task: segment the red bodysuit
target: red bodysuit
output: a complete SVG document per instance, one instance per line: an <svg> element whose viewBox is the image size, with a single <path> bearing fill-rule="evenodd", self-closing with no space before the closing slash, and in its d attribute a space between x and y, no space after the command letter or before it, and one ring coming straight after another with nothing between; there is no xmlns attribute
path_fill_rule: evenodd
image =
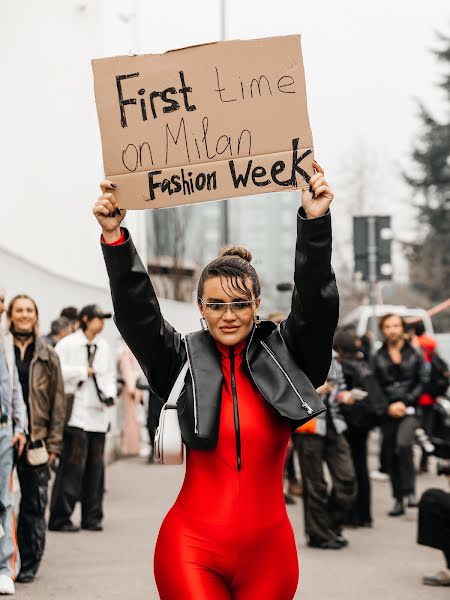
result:
<svg viewBox="0 0 450 600"><path fill-rule="evenodd" d="M154 564L156 582L161 600L290 600L295 596L298 580L298 563L296 546L292 528L286 512L282 484L285 455L291 431L290 426L265 400L241 368L245 346L244 342L233 348L219 345L224 381L223 385L218 444L214 450L188 450L186 458L186 474L180 494L162 524L156 546Z"/></svg>

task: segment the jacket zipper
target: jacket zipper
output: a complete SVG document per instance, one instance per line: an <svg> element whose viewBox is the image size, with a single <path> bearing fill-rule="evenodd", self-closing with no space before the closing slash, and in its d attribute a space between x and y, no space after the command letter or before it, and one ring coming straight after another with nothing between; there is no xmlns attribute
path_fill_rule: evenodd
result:
<svg viewBox="0 0 450 600"><path fill-rule="evenodd" d="M197 436L199 432L198 421L198 412L196 392L195 387L195 383L191 363L187 339L185 338L186 353L191 377L193 394L194 404L194 431Z"/></svg>
<svg viewBox="0 0 450 600"><path fill-rule="evenodd" d="M234 347L230 347L230 355L229 353L230 360L231 380L232 396L233 400L234 416L234 422L236 443L236 447L237 469L239 473L241 466L241 450L240 427L239 418L238 401L236 388L235 371L235 362Z"/></svg>
<svg viewBox="0 0 450 600"><path fill-rule="evenodd" d="M289 376L278 361L275 356L265 342L261 341L261 344L265 349L282 372L291 386L293 390L299 398L301 402L302 406L309 414L313 414L313 409L306 403L301 395L296 388Z"/></svg>

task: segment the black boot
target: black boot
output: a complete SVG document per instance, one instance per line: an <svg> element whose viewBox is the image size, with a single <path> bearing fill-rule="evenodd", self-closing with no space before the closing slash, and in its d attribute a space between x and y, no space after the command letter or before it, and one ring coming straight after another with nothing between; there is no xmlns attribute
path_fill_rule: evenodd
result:
<svg viewBox="0 0 450 600"><path fill-rule="evenodd" d="M403 502L403 499L396 499L393 509L388 513L389 516L394 517L402 515L405 513Z"/></svg>

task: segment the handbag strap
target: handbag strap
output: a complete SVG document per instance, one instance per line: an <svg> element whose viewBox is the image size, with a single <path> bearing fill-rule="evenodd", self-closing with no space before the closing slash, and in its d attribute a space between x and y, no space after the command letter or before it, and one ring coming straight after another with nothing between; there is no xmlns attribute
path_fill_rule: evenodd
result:
<svg viewBox="0 0 450 600"><path fill-rule="evenodd" d="M186 361L177 377L177 378L166 402L166 407L176 407L180 395L184 387L186 374L188 370L189 366L188 361Z"/></svg>

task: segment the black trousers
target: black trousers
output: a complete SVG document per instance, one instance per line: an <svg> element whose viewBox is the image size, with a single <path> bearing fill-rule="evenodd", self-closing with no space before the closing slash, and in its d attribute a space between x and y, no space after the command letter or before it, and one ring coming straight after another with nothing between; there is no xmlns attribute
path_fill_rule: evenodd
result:
<svg viewBox="0 0 450 600"><path fill-rule="evenodd" d="M44 552L46 533L45 513L48 500L48 484L50 476L50 471L48 465L34 466L27 465L24 455L17 462L17 470L21 491L21 496L17 531L18 543L21 561L21 573L27 573L36 574Z"/></svg>
<svg viewBox="0 0 450 600"><path fill-rule="evenodd" d="M296 446L296 434L292 434L292 447L288 452L286 456L285 463L285 471L289 482L297 482L297 478L295 468L294 457L294 453Z"/></svg>
<svg viewBox="0 0 450 600"><path fill-rule="evenodd" d="M52 494L49 525L49 529L58 529L69 522L77 501L81 501L82 513L81 526L87 528L97 525L103 520L104 468L104 451L106 434L99 432L87 432L81 429L73 427L66 427L64 434L63 449Z"/></svg>
<svg viewBox="0 0 450 600"><path fill-rule="evenodd" d="M420 501L419 507L418 528L418 542L419 544L442 550L445 556L448 568L450 569L450 494L440 489L429 489L423 495Z"/></svg>
<svg viewBox="0 0 450 600"><path fill-rule="evenodd" d="M413 445L418 422L417 417L412 415L397 419L392 418L384 425L383 434L385 442L387 466L391 482L393 497L399 500L406 496L415 492L415 473L413 457Z"/></svg>
<svg viewBox="0 0 450 600"><path fill-rule="evenodd" d="M336 534L340 534L346 515L351 507L356 494L355 474L348 443L344 436L337 434L333 431L329 431L325 437L313 434L300 434L298 442L298 450L303 486L303 492L305 523L305 530L311 543L320 543L332 540ZM332 490L329 496L323 469L323 462L327 464L332 480Z"/></svg>
<svg viewBox="0 0 450 600"><path fill-rule="evenodd" d="M356 476L357 484L357 494L351 510L348 517L349 522L354 525L359 525L372 522L371 507L371 486L368 467L368 437L369 431L355 428L349 428L345 434L349 444Z"/></svg>

